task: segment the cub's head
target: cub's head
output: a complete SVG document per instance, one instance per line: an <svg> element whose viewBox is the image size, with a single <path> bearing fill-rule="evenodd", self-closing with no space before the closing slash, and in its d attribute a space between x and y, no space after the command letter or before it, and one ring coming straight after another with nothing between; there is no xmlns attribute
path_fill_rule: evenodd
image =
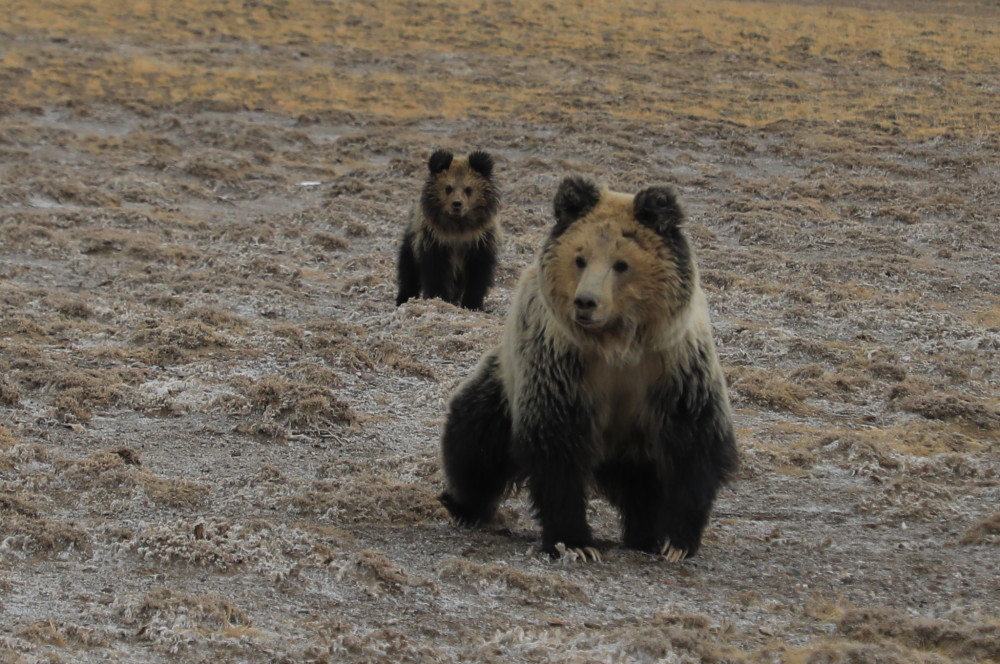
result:
<svg viewBox="0 0 1000 664"><path fill-rule="evenodd" d="M584 342L618 346L631 344L644 334L668 326L685 310L697 285L697 272L688 242L682 231L684 216L673 189L667 186L651 186L633 195L608 191L583 178L569 177L561 183L554 200L555 222L541 256L542 289L546 300L564 327L576 338Z"/></svg>
<svg viewBox="0 0 1000 664"><path fill-rule="evenodd" d="M436 231L444 235L461 235L480 231L491 222L499 207L500 199L492 178L494 165L492 157L487 152L477 151L466 157L454 157L452 153L444 150L438 150L432 154L428 162L429 176L425 184L421 200L425 217L434 225Z"/></svg>

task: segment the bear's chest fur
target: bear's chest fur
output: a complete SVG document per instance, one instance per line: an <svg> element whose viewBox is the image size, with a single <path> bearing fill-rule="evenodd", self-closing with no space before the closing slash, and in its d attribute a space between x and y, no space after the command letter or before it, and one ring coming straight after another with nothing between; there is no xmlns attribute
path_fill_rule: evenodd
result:
<svg viewBox="0 0 1000 664"><path fill-rule="evenodd" d="M584 385L589 404L592 409L598 459L623 456L648 456L650 451L646 441L656 437L657 419L650 409L649 388L663 382L665 371L664 359L658 354L649 353L641 356L637 362L621 365L608 363L600 356L589 357L586 364Z"/></svg>

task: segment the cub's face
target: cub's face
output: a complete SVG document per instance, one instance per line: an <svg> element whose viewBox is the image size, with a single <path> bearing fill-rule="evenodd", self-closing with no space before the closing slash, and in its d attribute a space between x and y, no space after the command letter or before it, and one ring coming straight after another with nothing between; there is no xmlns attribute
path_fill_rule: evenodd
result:
<svg viewBox="0 0 1000 664"><path fill-rule="evenodd" d="M492 181L493 160L486 152L474 152L466 158L455 158L450 152L437 151L431 157L428 163L430 175L425 185L422 202L426 216L442 227L438 230L451 233L477 230L491 220L499 205L499 197Z"/></svg>
<svg viewBox="0 0 1000 664"><path fill-rule="evenodd" d="M454 217L464 217L472 208L481 207L485 204L481 194L482 188L482 178L475 175L466 168L453 163L453 167L435 177L435 196L438 201L441 212Z"/></svg>
<svg viewBox="0 0 1000 664"><path fill-rule="evenodd" d="M557 220L544 251L542 261L543 284L547 300L563 324L577 336L594 340L631 340L637 332L669 321L685 307L690 298L693 267L687 242L679 230L682 214L672 190L664 187L651 187L634 196L601 190L587 180L569 178L561 184L555 203Z"/></svg>

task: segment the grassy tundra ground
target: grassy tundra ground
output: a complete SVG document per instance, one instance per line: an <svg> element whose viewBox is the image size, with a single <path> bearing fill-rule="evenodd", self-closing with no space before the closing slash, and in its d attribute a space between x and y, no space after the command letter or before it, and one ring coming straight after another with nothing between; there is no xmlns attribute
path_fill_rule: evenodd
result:
<svg viewBox="0 0 1000 664"><path fill-rule="evenodd" d="M338 3L316 0L143 2L10 0L0 32L0 662L511 662L980 662L1000 660L1000 270L998 266L1000 10L996 2L637 2L492 3L458 8L423 2ZM537 530L520 495L507 503L497 527L471 531L452 526L438 503L437 435L448 393L499 335L512 286L547 230L555 184L574 171L629 191L660 180L675 183L686 202L734 404L744 464L739 482L722 494L699 558L676 565L618 548L615 514L600 500L590 514L605 550L603 564L554 563L535 554ZM394 308L394 249L432 148L491 150L505 195L506 242L498 282L482 314L427 300Z"/></svg>

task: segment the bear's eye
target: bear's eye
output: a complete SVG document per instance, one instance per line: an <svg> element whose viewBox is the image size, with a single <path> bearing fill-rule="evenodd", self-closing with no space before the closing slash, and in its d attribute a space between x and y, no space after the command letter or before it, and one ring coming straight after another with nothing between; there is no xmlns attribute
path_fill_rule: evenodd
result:
<svg viewBox="0 0 1000 664"><path fill-rule="evenodd" d="M585 258L581 256L577 256L575 260L576 266L581 269L586 268L587 262Z"/></svg>
<svg viewBox="0 0 1000 664"><path fill-rule="evenodd" d="M450 185L447 185L445 189L446 194L450 195L454 191L454 187Z"/></svg>
<svg viewBox="0 0 1000 664"><path fill-rule="evenodd" d="M623 273L629 269L629 266L627 262L623 260L617 260L613 265L613 269L619 273Z"/></svg>
<svg viewBox="0 0 1000 664"><path fill-rule="evenodd" d="M473 188L471 187L466 187L464 191L467 196L471 196L473 192Z"/></svg>

